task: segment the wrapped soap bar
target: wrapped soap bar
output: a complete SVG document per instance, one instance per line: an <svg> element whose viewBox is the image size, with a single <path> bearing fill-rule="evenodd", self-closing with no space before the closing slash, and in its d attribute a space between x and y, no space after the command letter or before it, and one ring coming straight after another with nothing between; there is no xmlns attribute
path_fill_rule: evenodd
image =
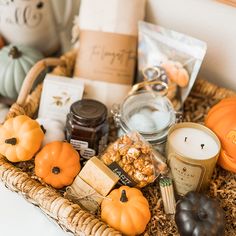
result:
<svg viewBox="0 0 236 236"><path fill-rule="evenodd" d="M109 193L119 180L119 176L111 171L104 163L97 158L95 157L94 157L87 161L87 162L79 174L79 177L92 187L100 194L104 196L105 196Z"/></svg>
<svg viewBox="0 0 236 236"><path fill-rule="evenodd" d="M103 196L101 195L93 188L79 177L78 175L73 182L71 186L67 187L65 195L65 197L72 201L77 203L83 208L93 213L97 210L101 203L103 199Z"/></svg>
<svg viewBox="0 0 236 236"><path fill-rule="evenodd" d="M120 177L121 184L131 186L131 187L135 186L141 188L154 181L161 172L163 174L167 172L167 166L162 155L158 152L154 150L150 144L137 132L132 132L121 137L107 148L100 158L110 169Z"/></svg>

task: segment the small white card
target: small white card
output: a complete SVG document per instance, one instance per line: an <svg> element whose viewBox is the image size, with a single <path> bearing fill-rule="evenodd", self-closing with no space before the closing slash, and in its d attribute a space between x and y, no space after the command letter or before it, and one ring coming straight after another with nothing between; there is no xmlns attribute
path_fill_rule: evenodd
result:
<svg viewBox="0 0 236 236"><path fill-rule="evenodd" d="M75 102L82 99L84 88L84 84L81 80L49 74L47 74L44 80L42 93L40 103L38 117L41 118L46 118L51 119L58 120L64 124L66 123L66 117L70 110L70 106Z"/></svg>

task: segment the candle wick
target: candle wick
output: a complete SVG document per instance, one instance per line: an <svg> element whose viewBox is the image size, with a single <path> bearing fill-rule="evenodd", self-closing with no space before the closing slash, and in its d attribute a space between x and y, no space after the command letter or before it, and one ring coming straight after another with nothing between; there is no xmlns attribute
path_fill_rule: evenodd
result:
<svg viewBox="0 0 236 236"><path fill-rule="evenodd" d="M184 142L188 141L187 140L187 137L186 136Z"/></svg>
<svg viewBox="0 0 236 236"><path fill-rule="evenodd" d="M205 145L203 144L201 144L201 148L203 149Z"/></svg>

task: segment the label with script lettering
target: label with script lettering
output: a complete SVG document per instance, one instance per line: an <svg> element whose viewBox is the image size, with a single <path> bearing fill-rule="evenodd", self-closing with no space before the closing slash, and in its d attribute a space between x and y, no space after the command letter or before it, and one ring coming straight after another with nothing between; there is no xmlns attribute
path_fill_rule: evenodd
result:
<svg viewBox="0 0 236 236"><path fill-rule="evenodd" d="M111 163L108 167L116 174L120 177L120 180L119 181L124 185L128 185L126 186L133 187L137 185L137 183L120 167L116 162L112 162L114 163Z"/></svg>
<svg viewBox="0 0 236 236"><path fill-rule="evenodd" d="M78 76L90 79L99 80L109 82L125 84L132 84L135 70L136 57L137 37L128 35L119 34L104 32L96 31L92 31L82 30L80 36L80 46L76 64L75 69L75 76Z"/></svg>
<svg viewBox="0 0 236 236"><path fill-rule="evenodd" d="M203 179L205 173L205 169L203 166L191 163L183 160L177 156L175 155L171 155L169 163L173 177L175 185L176 190L179 195L184 195L190 191L197 191L200 189Z"/></svg>

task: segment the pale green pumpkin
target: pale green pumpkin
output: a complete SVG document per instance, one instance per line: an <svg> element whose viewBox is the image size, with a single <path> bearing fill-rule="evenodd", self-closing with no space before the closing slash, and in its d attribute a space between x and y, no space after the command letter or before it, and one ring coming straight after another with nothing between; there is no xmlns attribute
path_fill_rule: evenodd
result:
<svg viewBox="0 0 236 236"><path fill-rule="evenodd" d="M43 58L43 55L38 51L32 48L24 46L16 46L10 45L3 47L0 51L0 94L5 97L16 99L18 95L26 75L34 64L38 61Z"/></svg>

